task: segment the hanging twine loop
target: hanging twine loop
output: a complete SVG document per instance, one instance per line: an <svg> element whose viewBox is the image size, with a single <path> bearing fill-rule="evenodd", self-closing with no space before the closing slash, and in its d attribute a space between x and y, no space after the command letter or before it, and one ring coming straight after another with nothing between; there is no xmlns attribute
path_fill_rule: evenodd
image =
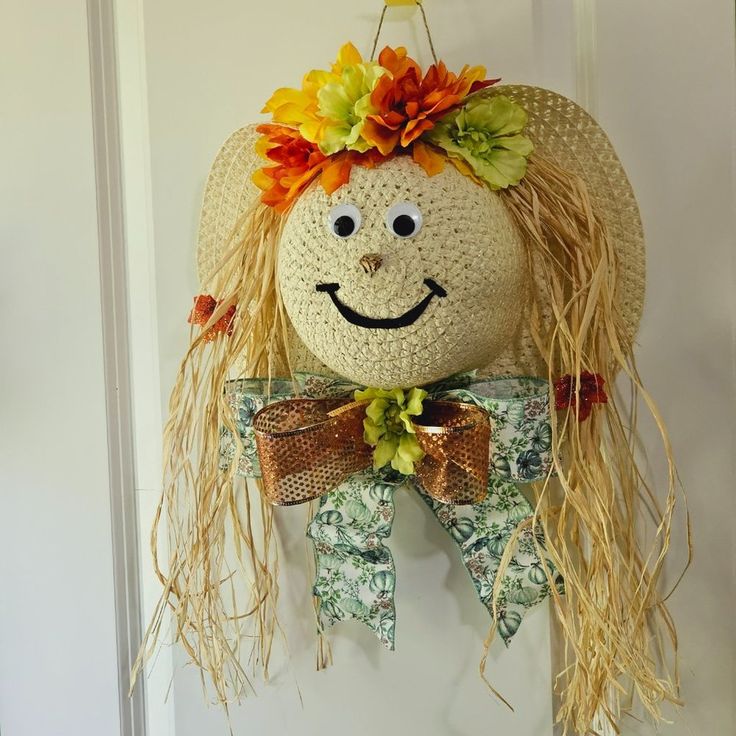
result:
<svg viewBox="0 0 736 736"><path fill-rule="evenodd" d="M426 14L421 0L413 0L413 2L400 3L409 5L414 4L419 8L433 59L436 65L438 61ZM374 39L370 56L370 60L374 60L379 40L380 35L389 5L389 0L385 0ZM390 3L398 6L399 3Z"/></svg>

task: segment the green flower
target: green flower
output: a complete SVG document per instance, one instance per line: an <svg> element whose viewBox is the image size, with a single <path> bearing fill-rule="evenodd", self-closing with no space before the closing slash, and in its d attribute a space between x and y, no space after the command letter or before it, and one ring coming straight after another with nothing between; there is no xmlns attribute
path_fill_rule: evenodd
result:
<svg viewBox="0 0 736 736"><path fill-rule="evenodd" d="M411 475L415 472L414 463L420 461L425 455L417 440L411 417L420 415L422 411L422 402L428 392L418 388L412 388L407 394L401 389L397 388L390 390L368 388L364 390L356 390L354 396L357 401L371 400L366 409L366 417L363 422L365 442L375 448L373 454L374 468L378 469L390 463L392 468L405 475Z"/></svg>
<svg viewBox="0 0 736 736"><path fill-rule="evenodd" d="M379 78L388 72L374 61L344 66L338 79L323 86L317 93L319 113L326 121L321 128L319 138L319 146L324 155L331 155L345 149L365 152L371 147L361 136L366 117L377 112L371 101L371 94Z"/></svg>
<svg viewBox="0 0 736 736"><path fill-rule="evenodd" d="M526 173L527 157L533 150L533 144L528 138L521 134L527 122L527 112L502 94L490 97L471 97L465 105L442 118L423 138L445 150L449 156L467 164L472 173L495 190L518 184Z"/></svg>

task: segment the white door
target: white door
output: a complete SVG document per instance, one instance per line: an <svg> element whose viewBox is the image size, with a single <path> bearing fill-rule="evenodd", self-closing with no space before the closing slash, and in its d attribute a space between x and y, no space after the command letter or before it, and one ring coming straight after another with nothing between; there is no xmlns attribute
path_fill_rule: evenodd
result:
<svg viewBox="0 0 736 736"><path fill-rule="evenodd" d="M498 731L529 735L552 734L549 623L546 605L530 614L510 649L494 643L488 675L491 682L516 708L515 714L494 699L477 674L489 620L449 539L416 496L397 497L396 518L390 542L397 570L397 651L387 652L370 633L357 625L343 624L330 633L335 664L325 672L315 673L315 636L306 567L303 510L299 507L278 510L278 525L282 539L281 612L292 662L274 668L274 682L230 712L235 733L364 736L379 729L386 733L467 734L486 722ZM211 159L228 134L247 121L258 120L261 106L275 88L296 83L307 69L324 66L347 39L368 53L382 3L292 2L286 5L221 2L207 8L197 2L144 2L153 205L162 387L168 392L185 345L187 312L196 288L193 253L199 202ZM492 76L503 76L508 81L536 80L574 95L573 58L549 42L536 49L543 25L556 38L571 40L571 8L563 6L563 17L534 13L531 2L477 3L426 3L426 8L438 54L454 69L466 63L484 63ZM173 694L176 736L226 731L226 719L218 709L205 706L197 673L176 653ZM381 42L407 45L425 65L432 62L418 15L404 11L390 12Z"/></svg>
<svg viewBox="0 0 736 736"><path fill-rule="evenodd" d="M669 714L676 723L669 734L734 733L734 637L730 609L733 595L734 429L734 183L733 179L734 37L733 8L730 0L685 1L505 0L425 0L437 51L452 67L480 62L506 81L543 85L578 99L599 118L613 140L638 195L648 239L648 296L640 337L639 365L669 424L683 482L689 493L698 551L695 563L670 603L680 628L685 711ZM435 736L490 731L528 736L553 733L548 612L541 608L529 617L510 650L493 646L488 673L492 683L517 709L512 713L492 699L478 677L476 663L488 621L447 541L414 498L399 497L392 546L400 578L398 651L386 653L364 630L346 624L332 632L336 665L322 674L314 671L313 628L304 560L303 515L297 508L278 511L283 546L282 606L292 663L274 668L274 681L230 714L234 733L352 734L421 732ZM186 0L121 1L123 73L135 66L142 74L126 93L132 106L136 88L146 90L140 108L147 111L147 127L131 119L128 127L150 146L150 206L153 216L155 302L144 297L155 318L155 331L144 329L145 314L138 315L146 350L157 332L161 406L165 401L186 342L185 317L197 288L193 260L199 202L209 165L220 143L241 124L258 119L259 109L275 87L294 84L305 70L325 64L345 39L368 51L381 5L380 0L261 3L226 0L208 4ZM171 700L161 709L163 682L149 690L148 708L158 733L169 727L175 736L228 732L222 712L205 704L197 676L175 649ZM405 10L390 14L383 40L407 45L427 62L427 48L418 18ZM674 580L684 559L684 536L679 535L669 574ZM624 724L625 735L653 733L632 719ZM145 66L132 50L143 40Z"/></svg>

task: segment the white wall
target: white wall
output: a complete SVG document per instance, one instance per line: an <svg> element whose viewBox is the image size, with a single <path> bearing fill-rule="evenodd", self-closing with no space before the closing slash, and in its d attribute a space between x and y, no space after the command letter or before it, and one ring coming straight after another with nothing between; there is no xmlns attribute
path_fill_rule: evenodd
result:
<svg viewBox="0 0 736 736"><path fill-rule="evenodd" d="M683 485L687 491L694 531L695 558L686 578L671 600L671 609L680 630L683 692L687 707L679 714L669 713L678 723L663 734L736 734L736 631L733 618L736 498L736 386L734 366L734 325L736 321L736 189L734 185L734 5L732 0L705 0L696 6L684 0L619 0L599 4L599 115L615 141L638 196L648 240L648 292L639 339L639 368L654 394L670 430ZM667 569L669 582L673 583L686 557L680 534ZM651 733L631 722L627 734Z"/></svg>
<svg viewBox="0 0 736 736"><path fill-rule="evenodd" d="M110 736L120 733L113 591L96 207L85 2L1 2L0 11L0 222L0 728L4 736Z"/></svg>

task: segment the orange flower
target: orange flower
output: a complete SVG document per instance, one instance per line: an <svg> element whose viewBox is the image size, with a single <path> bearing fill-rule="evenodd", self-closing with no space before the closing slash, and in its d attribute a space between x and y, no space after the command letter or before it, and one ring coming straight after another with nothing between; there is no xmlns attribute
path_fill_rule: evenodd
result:
<svg viewBox="0 0 736 736"><path fill-rule="evenodd" d="M373 148L365 153L349 151L327 157L320 151L318 145L303 138L298 130L281 125L263 124L256 129L263 136L257 143L256 148L260 155L276 165L258 169L252 177L255 184L262 190L261 201L281 212L285 211L302 191L318 176L324 190L330 195L349 180L352 166L359 165L372 168L386 158Z"/></svg>
<svg viewBox="0 0 736 736"><path fill-rule="evenodd" d="M456 106L471 92L494 83L499 80L484 80L485 68L481 66L463 68L459 75L449 72L443 62L432 65L422 79L419 65L408 56L405 47L392 48L385 47L379 56L379 64L391 73L379 79L371 96L371 102L378 110L377 114L367 116L362 132L363 138L387 156L398 145L407 147L426 131L434 127L434 121Z"/></svg>
<svg viewBox="0 0 736 736"><path fill-rule="evenodd" d="M309 142L301 136L298 130L284 126L269 124L258 126L257 131L263 136L258 142L256 148L259 154L276 165L260 168L253 176L254 183L263 191L262 202L283 212L299 194L320 172L326 165L328 160L315 143Z"/></svg>

